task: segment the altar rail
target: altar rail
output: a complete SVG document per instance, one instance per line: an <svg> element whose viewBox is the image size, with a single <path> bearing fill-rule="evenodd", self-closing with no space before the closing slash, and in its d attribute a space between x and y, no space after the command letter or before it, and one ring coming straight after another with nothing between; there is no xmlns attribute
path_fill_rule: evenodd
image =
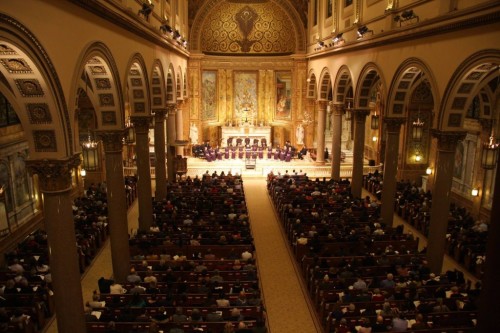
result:
<svg viewBox="0 0 500 333"><path fill-rule="evenodd" d="M266 166L260 165L257 160L256 168L248 171L243 163L241 166L222 166L214 165L190 167L188 164L188 171L186 175L193 177L197 175L200 176L208 171L211 175L215 170L219 173L223 171L227 174L230 170L232 174L237 174L251 176L266 176L272 171L276 174L278 173L285 174L287 170L290 175L294 169L298 172L302 169L302 172L307 174L311 178L322 177L330 178L331 174L331 165L320 166L310 165L310 166L285 164L281 164L273 166L265 165ZM340 174L340 178L352 178L352 165L341 165ZM364 165L363 170L363 174L374 173L376 170L383 171L383 165L381 164L377 166L372 166ZM132 176L137 175L137 167L124 167L124 176ZM155 180L155 168L151 166L151 178Z"/></svg>

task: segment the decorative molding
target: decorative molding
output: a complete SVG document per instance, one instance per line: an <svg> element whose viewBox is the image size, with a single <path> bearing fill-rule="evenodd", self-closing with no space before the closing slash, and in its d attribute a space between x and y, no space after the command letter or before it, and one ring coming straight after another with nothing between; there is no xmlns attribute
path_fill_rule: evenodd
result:
<svg viewBox="0 0 500 333"><path fill-rule="evenodd" d="M42 160L26 160L26 166L31 173L39 175L38 176L41 192L45 193L55 193L66 192L70 190L72 185L71 171L80 165L81 161L81 155L78 153L68 158L59 160L50 160L46 159Z"/></svg>
<svg viewBox="0 0 500 333"><path fill-rule="evenodd" d="M35 146L35 152L57 152L57 142L55 132L54 130L33 130L33 138Z"/></svg>
<svg viewBox="0 0 500 333"><path fill-rule="evenodd" d="M160 123L164 121L167 114L168 110L164 108L160 109L154 109L152 110L154 114L155 123L161 122Z"/></svg>

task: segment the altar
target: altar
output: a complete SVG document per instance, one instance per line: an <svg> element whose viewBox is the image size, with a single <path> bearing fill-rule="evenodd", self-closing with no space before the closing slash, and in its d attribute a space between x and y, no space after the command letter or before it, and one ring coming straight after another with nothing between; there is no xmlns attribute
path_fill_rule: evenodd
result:
<svg viewBox="0 0 500 333"><path fill-rule="evenodd" d="M257 126L246 124L242 126L221 126L221 144L223 147L227 146L228 139L232 138L233 145L236 145L237 138L241 138L243 143L245 140L245 138L249 138L253 144L254 139L259 139L259 145L262 141L262 139L265 139L268 145L271 144L271 126Z"/></svg>

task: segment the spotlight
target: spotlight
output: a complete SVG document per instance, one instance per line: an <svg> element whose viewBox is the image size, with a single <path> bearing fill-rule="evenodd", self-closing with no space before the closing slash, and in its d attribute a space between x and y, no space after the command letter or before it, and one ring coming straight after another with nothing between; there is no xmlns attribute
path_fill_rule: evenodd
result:
<svg viewBox="0 0 500 333"><path fill-rule="evenodd" d="M318 43L318 47L324 47L325 45L326 44L322 41L319 41Z"/></svg>
<svg viewBox="0 0 500 333"><path fill-rule="evenodd" d="M479 189L477 188L473 188L471 192L471 194L473 197L477 197L479 194Z"/></svg>
<svg viewBox="0 0 500 333"><path fill-rule="evenodd" d="M344 40L342 36L343 36L343 33L340 33L338 34L332 39L333 43L337 43Z"/></svg>
<svg viewBox="0 0 500 333"><path fill-rule="evenodd" d="M371 32L372 36L373 34L373 30L369 30L367 26L365 25L363 26L362 26L357 30L358 38L359 39L363 38L366 33Z"/></svg>
<svg viewBox="0 0 500 333"><path fill-rule="evenodd" d="M401 13L401 17L406 20L410 19L414 17L414 13L412 9L408 9L410 10L406 10Z"/></svg>
<svg viewBox="0 0 500 333"><path fill-rule="evenodd" d="M426 170L426 174L428 175L431 175L432 173L432 168L428 167Z"/></svg>
<svg viewBox="0 0 500 333"><path fill-rule="evenodd" d="M164 33L172 33L173 30L172 30L171 26L165 23L166 24L161 25L160 27L160 31L162 31Z"/></svg>
<svg viewBox="0 0 500 333"><path fill-rule="evenodd" d="M142 4L142 8L139 10L138 14L140 15L142 14L147 21L149 17L149 16L153 10L154 6L154 4L149 1L144 1Z"/></svg>

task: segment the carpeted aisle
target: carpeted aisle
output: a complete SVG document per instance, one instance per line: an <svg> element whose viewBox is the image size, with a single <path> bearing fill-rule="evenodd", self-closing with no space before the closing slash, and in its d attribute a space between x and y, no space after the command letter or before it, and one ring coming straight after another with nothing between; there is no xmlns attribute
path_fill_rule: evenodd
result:
<svg viewBox="0 0 500 333"><path fill-rule="evenodd" d="M290 255L289 248L282 233L267 191L265 178L244 178L244 189L256 248L258 269L260 275L262 291L268 318L268 326L271 333L314 333L322 331L314 313L314 309L309 308L308 294L301 287L300 272L295 270L293 259Z"/></svg>

